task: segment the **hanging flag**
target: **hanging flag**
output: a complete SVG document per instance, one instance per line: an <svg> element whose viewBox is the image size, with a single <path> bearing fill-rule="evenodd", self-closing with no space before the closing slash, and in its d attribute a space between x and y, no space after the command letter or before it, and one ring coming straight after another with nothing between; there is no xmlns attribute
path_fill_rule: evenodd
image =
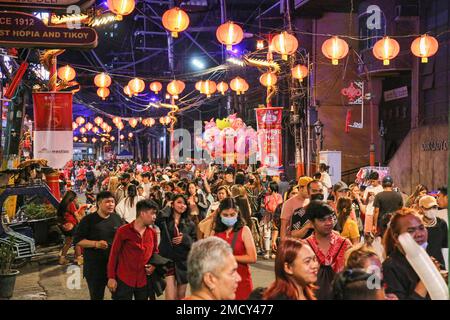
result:
<svg viewBox="0 0 450 320"><path fill-rule="evenodd" d="M48 165L57 169L63 168L72 159L73 153L72 112L72 92L40 92L38 93L33 93L35 128L34 135L34 157L48 160Z"/></svg>
<svg viewBox="0 0 450 320"><path fill-rule="evenodd" d="M282 112L283 108L279 107L274 107L272 108L255 108L257 121L258 143L259 156L262 165L268 168L268 175L277 175L282 166Z"/></svg>

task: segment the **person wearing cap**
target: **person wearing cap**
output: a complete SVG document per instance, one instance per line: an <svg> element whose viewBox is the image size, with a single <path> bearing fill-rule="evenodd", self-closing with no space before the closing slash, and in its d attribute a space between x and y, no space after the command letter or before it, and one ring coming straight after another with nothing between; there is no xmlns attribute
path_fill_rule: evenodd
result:
<svg viewBox="0 0 450 320"><path fill-rule="evenodd" d="M419 201L419 212L422 216L422 218L424 225L427 229L428 233L428 244L426 248L427 253L432 257L433 257L441 264L441 268L445 268L445 263L442 251L443 248L448 248L448 232L447 223L441 219L437 217L438 208L438 204L436 198L430 195L426 195L421 197Z"/></svg>
<svg viewBox="0 0 450 320"><path fill-rule="evenodd" d="M403 199L400 193L393 190L393 179L389 176L385 176L382 181L383 192L376 194L373 204L374 209L373 224L373 232L376 233L380 231L382 237L387 227L390 218L389 214L395 212L403 207Z"/></svg>
<svg viewBox="0 0 450 320"><path fill-rule="evenodd" d="M340 198L349 197L349 192L350 190L348 186L345 182L341 181L338 181L332 188L332 194L333 200L329 201L328 204L335 210L336 210L338 201Z"/></svg>
<svg viewBox="0 0 450 320"><path fill-rule="evenodd" d="M118 203L127 196L127 191L128 187L131 183L131 177L129 173L125 172L120 175L119 176L120 185L117 189L115 193L116 202Z"/></svg>
<svg viewBox="0 0 450 320"><path fill-rule="evenodd" d="M286 201L283 205L280 218L281 220L280 237L281 241L291 234L290 233L292 225L292 218L294 214L297 210L303 210L304 212L304 207L308 204L309 199L307 186L309 182L313 181L313 179L309 177L305 176L299 178L298 185L298 189L299 191L297 195Z"/></svg>
<svg viewBox="0 0 450 320"><path fill-rule="evenodd" d="M332 299L332 282L334 275L344 270L345 264L345 254L348 249L352 247L351 241L343 237L333 231L336 218L333 208L324 201L314 200L306 207L306 216L312 223L314 230L313 234L305 240L314 251L320 266L318 276L317 285L319 288L316 292L317 300L327 300Z"/></svg>

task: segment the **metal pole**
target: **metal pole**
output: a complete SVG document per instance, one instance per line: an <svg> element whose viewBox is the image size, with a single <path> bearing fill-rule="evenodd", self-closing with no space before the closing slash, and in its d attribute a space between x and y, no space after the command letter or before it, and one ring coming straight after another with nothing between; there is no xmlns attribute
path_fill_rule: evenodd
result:
<svg viewBox="0 0 450 320"><path fill-rule="evenodd" d="M118 135L117 139L118 143L118 155L119 155L121 150L120 150L121 148L120 143L121 145L120 134L120 129L118 129Z"/></svg>
<svg viewBox="0 0 450 320"><path fill-rule="evenodd" d="M221 16L221 24L223 24L225 23L227 19L226 4L226 0L220 0ZM224 48L222 45L222 62L226 60Z"/></svg>

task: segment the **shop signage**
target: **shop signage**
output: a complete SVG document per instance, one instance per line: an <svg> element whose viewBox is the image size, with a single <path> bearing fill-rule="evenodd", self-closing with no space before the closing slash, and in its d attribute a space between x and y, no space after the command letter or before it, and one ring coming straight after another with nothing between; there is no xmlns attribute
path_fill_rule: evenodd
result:
<svg viewBox="0 0 450 320"><path fill-rule="evenodd" d="M422 150L425 151L448 151L448 142L446 139L438 140L439 139L436 139L432 140L426 141L422 143Z"/></svg>
<svg viewBox="0 0 450 320"><path fill-rule="evenodd" d="M386 102L403 98L408 97L408 91L407 86L405 86L391 90L385 91L384 94L384 99Z"/></svg>
<svg viewBox="0 0 450 320"><path fill-rule="evenodd" d="M0 12L0 47L33 48L80 48L91 49L96 47L98 38L96 31L92 28L84 27L77 29L72 29L61 27L51 27L47 26L38 18L30 14L19 12Z"/></svg>
<svg viewBox="0 0 450 320"><path fill-rule="evenodd" d="M33 12L40 11L48 11L61 13L65 13L68 7L74 5L80 7L81 10L84 10L90 7L94 4L94 0L0 0L0 8L3 10L16 10Z"/></svg>

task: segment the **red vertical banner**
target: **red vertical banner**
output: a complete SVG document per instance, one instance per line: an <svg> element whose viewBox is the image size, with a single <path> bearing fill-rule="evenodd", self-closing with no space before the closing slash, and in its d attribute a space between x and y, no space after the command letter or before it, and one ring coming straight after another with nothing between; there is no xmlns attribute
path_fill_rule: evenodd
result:
<svg viewBox="0 0 450 320"><path fill-rule="evenodd" d="M34 118L35 122L34 129L34 157L48 160L49 167L57 168L63 168L68 161L72 160L73 153L72 122L72 92L41 92L39 93L33 93L34 113Z"/></svg>
<svg viewBox="0 0 450 320"><path fill-rule="evenodd" d="M282 166L282 114L283 108L279 107L275 107L271 108L261 108L255 109L256 113L257 123L258 141L259 157L262 165L268 168L268 173L271 175L277 175Z"/></svg>

